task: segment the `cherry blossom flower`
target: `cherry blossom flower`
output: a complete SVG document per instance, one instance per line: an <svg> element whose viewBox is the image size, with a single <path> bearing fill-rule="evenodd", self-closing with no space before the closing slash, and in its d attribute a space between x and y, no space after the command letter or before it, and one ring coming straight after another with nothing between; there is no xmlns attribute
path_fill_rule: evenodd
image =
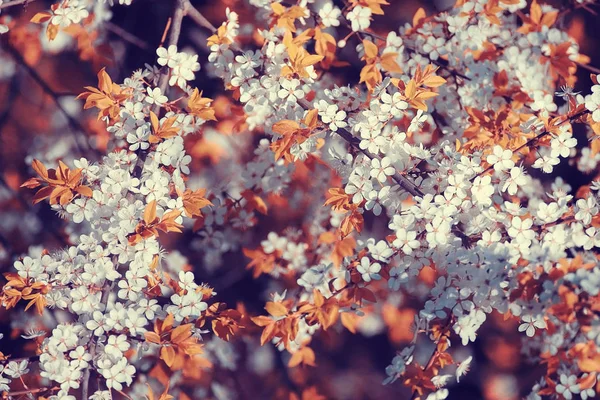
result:
<svg viewBox="0 0 600 400"><path fill-rule="evenodd" d="M370 8L357 5L345 17L351 22L352 30L357 31L365 30L369 27L371 15L372 13Z"/></svg>

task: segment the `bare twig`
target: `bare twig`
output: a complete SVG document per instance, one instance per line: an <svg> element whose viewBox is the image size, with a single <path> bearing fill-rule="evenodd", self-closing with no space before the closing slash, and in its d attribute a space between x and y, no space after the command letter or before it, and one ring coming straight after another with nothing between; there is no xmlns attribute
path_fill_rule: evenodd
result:
<svg viewBox="0 0 600 400"><path fill-rule="evenodd" d="M440 58L433 60L429 55L420 52L416 49L409 47L405 45L405 47L409 53L411 52L419 55L426 58L431 62L447 72L451 75L455 77L459 77L465 80L469 81L472 79L467 76L463 74L452 68L447 60Z"/></svg>
<svg viewBox="0 0 600 400"><path fill-rule="evenodd" d="M161 47L163 46L170 28L172 21L172 17L169 17L167 21L166 25L163 31L159 45L159 47Z"/></svg>
<svg viewBox="0 0 600 400"><path fill-rule="evenodd" d="M191 4L189 0L183 0L186 4L186 8L187 16L195 23L199 26L208 30L212 33L216 33L217 29L211 22L206 19L202 13ZM234 42L229 45L236 51L241 51L241 48ZM204 47L207 47L206 43L204 43Z"/></svg>
<svg viewBox="0 0 600 400"><path fill-rule="evenodd" d="M593 3L589 4L583 3L578 4L570 3L570 4L560 10L560 11L556 18L557 21L560 21L567 15L582 8L591 13L596 16L596 12L592 9L588 7L596 5Z"/></svg>
<svg viewBox="0 0 600 400"><path fill-rule="evenodd" d="M579 67L587 70L592 72L596 74L600 74L600 69L590 65L581 63L579 62L575 62L575 64Z"/></svg>
<svg viewBox="0 0 600 400"><path fill-rule="evenodd" d="M189 0L183 0L186 5L187 15L198 25L205 28L210 30L213 32L218 29L213 25L204 17L202 13L198 11L195 7L192 6Z"/></svg>
<svg viewBox="0 0 600 400"><path fill-rule="evenodd" d="M28 64L20 53L13 47L9 45L8 49L13 56L17 61L28 73L37 84L41 87L43 91L51 97L56 106L67 119L67 121L72 130L75 144L79 151L82 155L84 152L79 143L76 132L77 131L85 133L86 130L77 119L76 119L62 106L58 95L39 74L35 69Z"/></svg>
<svg viewBox="0 0 600 400"><path fill-rule="evenodd" d="M0 9L8 8L9 7L19 5L26 5L36 0L14 0L1 4L0 5Z"/></svg>
<svg viewBox="0 0 600 400"><path fill-rule="evenodd" d="M119 26L114 24L110 22L105 22L104 25L107 29L109 31L118 36L124 40L136 46L145 51L151 52L149 44Z"/></svg>
<svg viewBox="0 0 600 400"><path fill-rule="evenodd" d="M4 399L12 399L18 396L38 394L49 392L57 391L61 388L59 387L52 387L50 388L44 387L42 388L32 389L10 392L6 393L2 395L3 400Z"/></svg>

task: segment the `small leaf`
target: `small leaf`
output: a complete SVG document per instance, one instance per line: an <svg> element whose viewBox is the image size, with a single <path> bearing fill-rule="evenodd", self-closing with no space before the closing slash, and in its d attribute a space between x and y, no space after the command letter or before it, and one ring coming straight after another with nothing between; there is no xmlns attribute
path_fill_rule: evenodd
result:
<svg viewBox="0 0 600 400"><path fill-rule="evenodd" d="M417 26L426 16L426 13L424 9L423 8L419 8L414 15L412 23L413 27Z"/></svg>
<svg viewBox="0 0 600 400"><path fill-rule="evenodd" d="M53 15L51 13L47 12L39 12L33 16L30 21L31 22L39 24L43 23L51 19Z"/></svg>
<svg viewBox="0 0 600 400"><path fill-rule="evenodd" d="M167 366L171 367L173 365L175 358L176 354L175 351L172 346L163 346L161 349L160 354L160 358L165 362Z"/></svg>
<svg viewBox="0 0 600 400"><path fill-rule="evenodd" d="M144 222L148 225L150 225L156 218L156 202L157 201L153 200L146 207L143 216Z"/></svg>
<svg viewBox="0 0 600 400"><path fill-rule="evenodd" d="M376 58L378 54L378 47L372 42L368 40L363 40L363 44L365 53L365 57L367 60Z"/></svg>
<svg viewBox="0 0 600 400"><path fill-rule="evenodd" d="M272 130L277 133L284 136L292 133L300 129L300 125L297 122L289 120L283 120L273 124Z"/></svg>
<svg viewBox="0 0 600 400"><path fill-rule="evenodd" d="M434 76L427 77L423 82L424 85L430 87L437 87L441 86L447 82L444 78L439 76L433 75Z"/></svg>
<svg viewBox="0 0 600 400"><path fill-rule="evenodd" d="M406 86L405 93L405 97L408 99L412 99L415 97L416 91L416 83L415 81L411 79Z"/></svg>
<svg viewBox="0 0 600 400"><path fill-rule="evenodd" d="M281 317L287 315L288 311L286 307L283 304L279 302L267 302L265 308L269 314L275 317Z"/></svg>

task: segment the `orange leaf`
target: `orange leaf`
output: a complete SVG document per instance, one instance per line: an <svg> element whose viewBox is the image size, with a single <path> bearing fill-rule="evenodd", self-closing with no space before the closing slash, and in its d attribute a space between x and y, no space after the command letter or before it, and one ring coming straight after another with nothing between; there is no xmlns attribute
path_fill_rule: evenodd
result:
<svg viewBox="0 0 600 400"><path fill-rule="evenodd" d="M363 44L365 53L365 57L367 60L376 58L378 54L378 47L372 42L368 40L363 40Z"/></svg>
<svg viewBox="0 0 600 400"><path fill-rule="evenodd" d="M48 171L44 165L38 160L34 159L32 163L32 167L37 174L43 179L47 179L48 177Z"/></svg>
<svg viewBox="0 0 600 400"><path fill-rule="evenodd" d="M392 52L386 53L382 55L380 61L382 68L386 71L390 73L402 73L403 71L399 64L398 64L396 60L397 56L397 53Z"/></svg>
<svg viewBox="0 0 600 400"><path fill-rule="evenodd" d="M287 135L291 134L300 129L300 125L297 122L289 120L284 120L274 123L272 129L272 130L277 133L284 136Z"/></svg>
<svg viewBox="0 0 600 400"><path fill-rule="evenodd" d="M430 87L437 87L441 86L447 82L445 78L436 75L432 75L424 79L423 84L424 85Z"/></svg>
<svg viewBox="0 0 600 400"><path fill-rule="evenodd" d="M78 186L75 190L80 194L83 196L88 197L92 197L93 193L92 189L86 186Z"/></svg>
<svg viewBox="0 0 600 400"><path fill-rule="evenodd" d="M314 352L311 348L307 347L303 347L294 353L288 362L288 366L291 368L295 367L301 364L312 366L315 366L315 356Z"/></svg>
<svg viewBox="0 0 600 400"><path fill-rule="evenodd" d="M152 200L146 207L143 215L143 219L146 224L149 225L156 219L156 200Z"/></svg>
<svg viewBox="0 0 600 400"><path fill-rule="evenodd" d="M174 348L171 346L163 346L161 349L160 354L160 358L165 362L167 366L171 367L173 365L175 358L176 354Z"/></svg>
<svg viewBox="0 0 600 400"><path fill-rule="evenodd" d="M38 24L43 23L51 19L52 18L52 14L48 12L38 12L31 18L30 22L36 23Z"/></svg>
<svg viewBox="0 0 600 400"><path fill-rule="evenodd" d="M412 99L415 97L416 93L416 82L412 79L411 79L406 86L405 91L405 97L408 99Z"/></svg>
<svg viewBox="0 0 600 400"><path fill-rule="evenodd" d="M265 308L269 314L275 317L281 317L287 315L288 311L286 307L283 304L279 302L267 302Z"/></svg>
<svg viewBox="0 0 600 400"><path fill-rule="evenodd" d="M192 336L191 329L191 324L184 324L186 325L181 325L174 329L171 333L171 342L177 344L182 342Z"/></svg>
<svg viewBox="0 0 600 400"><path fill-rule="evenodd" d="M424 9L423 8L419 8L416 12L413 17L412 23L413 27L417 26L426 16L426 13Z"/></svg>
<svg viewBox="0 0 600 400"><path fill-rule="evenodd" d="M159 344L161 343L160 337L157 333L148 331L144 333L145 340L152 343Z"/></svg>
<svg viewBox="0 0 600 400"><path fill-rule="evenodd" d="M332 252L331 257L333 262L336 267L340 267L342 263L343 258L347 256L351 256L354 252L355 247L356 243L355 239L351 237L346 237L346 238L337 242L336 243Z"/></svg>
<svg viewBox="0 0 600 400"><path fill-rule="evenodd" d="M309 111L308 111L304 119L303 123L307 126L312 129L317 126L318 120L318 111L317 109L313 109Z"/></svg>

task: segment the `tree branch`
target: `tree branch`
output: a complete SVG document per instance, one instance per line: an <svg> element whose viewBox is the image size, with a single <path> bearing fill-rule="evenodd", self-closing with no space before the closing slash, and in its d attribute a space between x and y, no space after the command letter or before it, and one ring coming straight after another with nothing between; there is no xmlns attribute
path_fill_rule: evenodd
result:
<svg viewBox="0 0 600 400"><path fill-rule="evenodd" d="M173 45L177 45L181 34L181 28L183 19L186 14L187 5L188 3L184 0L177 0L177 3L171 23L167 47ZM147 151L140 151L138 154L138 159L132 175L137 178L141 176L143 168L147 155ZM162 74L159 80L159 86L161 93L165 94L167 88L169 77L168 67ZM152 112L158 116L160 109L160 105L156 104L152 107Z"/></svg>
<svg viewBox="0 0 600 400"><path fill-rule="evenodd" d="M181 32L182 20L186 14L187 4L190 3L185 0L177 0L177 5L172 20L167 47L173 45L177 45ZM159 81L159 86L161 93L165 93L168 84L169 76L167 68L167 72L162 74ZM157 115L161 107L159 105L155 105L153 110Z"/></svg>
<svg viewBox="0 0 600 400"><path fill-rule="evenodd" d="M89 397L89 384L92 366L94 361L93 359L95 355L96 351L97 343L93 338L89 348L89 352L92 358L88 366L84 372L82 379L82 399L87 400ZM105 284L102 294L100 302L102 304L106 304L112 288L113 284Z"/></svg>
<svg viewBox="0 0 600 400"><path fill-rule="evenodd" d="M347 130L339 128L335 133L342 138L358 151L362 153L371 160L378 158L366 149L360 148L359 144L360 140ZM424 194L419 187L407 178L397 172L392 177L397 184L412 195L416 197L422 197ZM308 101L300 98L299 103L305 110L310 110L312 107Z"/></svg>

